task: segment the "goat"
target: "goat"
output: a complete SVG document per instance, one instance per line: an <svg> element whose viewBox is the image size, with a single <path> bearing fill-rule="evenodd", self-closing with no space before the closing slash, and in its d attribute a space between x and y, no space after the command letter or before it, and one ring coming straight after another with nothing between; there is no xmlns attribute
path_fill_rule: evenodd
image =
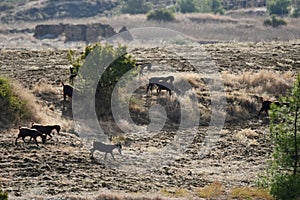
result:
<svg viewBox="0 0 300 200"><path fill-rule="evenodd" d="M115 160L114 156L113 155L113 150L117 148L119 153L120 153L121 156L123 154L121 153L122 145L120 143L113 145L105 144L101 142L94 141L93 143L93 147L91 150L90 148L91 158L94 158L93 155L95 151L105 152L105 156L104 158L106 161L107 155L107 153L110 153L113 159Z"/></svg>
<svg viewBox="0 0 300 200"><path fill-rule="evenodd" d="M63 88L63 93L64 101L66 101L66 97L67 95L70 99L72 97L73 93L73 87L69 85L66 85L62 82L61 81Z"/></svg>
<svg viewBox="0 0 300 200"><path fill-rule="evenodd" d="M161 91L162 90L166 90L169 94L171 97L171 90L174 89L173 80L174 82L174 76L170 76L166 77L151 77L149 80L149 84L148 82L146 93L148 93L150 89L151 93L154 86L158 87L157 88L157 91L158 95Z"/></svg>
<svg viewBox="0 0 300 200"><path fill-rule="evenodd" d="M288 103L281 103L277 101L275 101L263 100L263 97L258 97L258 100L262 102L262 105L260 110L258 114L259 117L260 115L263 111L265 112L267 116L269 116L268 112L270 109L272 104L276 104L274 105L279 106L285 105L288 106Z"/></svg>
<svg viewBox="0 0 300 200"><path fill-rule="evenodd" d="M32 124L32 127L30 128L38 130L41 133L43 133L50 136L51 139L52 137L52 135L51 134L53 130L56 130L58 134L59 133L61 129L60 125L45 125L45 126L38 124Z"/></svg>
<svg viewBox="0 0 300 200"><path fill-rule="evenodd" d="M140 70L139 75L141 75L142 77L144 69L147 68L147 70L149 70L150 72L152 65L151 63L144 63L140 65Z"/></svg>
<svg viewBox="0 0 300 200"><path fill-rule="evenodd" d="M41 133L37 130L36 129L32 129L25 127L19 127L19 132L18 136L15 141L16 146L17 145L17 141L20 137L25 142L23 143L27 143L25 141L25 137L30 137L30 141L29 139L28 144L31 142L32 138L34 139L37 146L39 146L37 141L37 137L41 137L42 139L42 143L45 143L46 141L46 137L47 137L46 135Z"/></svg>
<svg viewBox="0 0 300 200"><path fill-rule="evenodd" d="M77 75L77 71L74 67L70 66L69 68L70 72L70 74L69 78L71 83L73 84L73 81L74 79Z"/></svg>

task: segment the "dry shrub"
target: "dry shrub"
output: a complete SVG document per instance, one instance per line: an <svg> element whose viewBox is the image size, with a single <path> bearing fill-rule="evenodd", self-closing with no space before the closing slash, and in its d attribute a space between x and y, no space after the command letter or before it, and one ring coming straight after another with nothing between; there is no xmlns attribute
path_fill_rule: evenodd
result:
<svg viewBox="0 0 300 200"><path fill-rule="evenodd" d="M18 125L31 121L42 121L43 117L43 112L41 112L41 108L36 102L34 95L28 90L22 87L17 81L13 81L5 78L0 78L5 82L1 82L3 87L1 87L1 91L4 95L0 103L0 107L2 108L1 113L1 122L0 127L9 127Z"/></svg>
<svg viewBox="0 0 300 200"><path fill-rule="evenodd" d="M244 187L241 187L237 188L232 188L230 192L230 197L236 199L258 199L271 200L273 199L269 192L264 189L256 188Z"/></svg>
<svg viewBox="0 0 300 200"><path fill-rule="evenodd" d="M197 195L202 198L217 198L221 196L224 191L224 187L223 187L222 183L218 182L214 182L209 185L202 188L197 189L196 192Z"/></svg>
<svg viewBox="0 0 300 200"><path fill-rule="evenodd" d="M49 85L46 79L41 79L33 88L33 92L38 95L42 96L43 95L56 95L57 93L56 89L50 84Z"/></svg>
<svg viewBox="0 0 300 200"><path fill-rule="evenodd" d="M167 189L165 188L160 191L163 196L174 198L186 197L189 196L189 191L185 189L181 188L171 189Z"/></svg>
<svg viewBox="0 0 300 200"><path fill-rule="evenodd" d="M246 145L247 146L257 146L258 144L259 143L255 140L260 136L256 132L250 129L244 129L240 131L236 133L235 133L233 137L242 144Z"/></svg>
<svg viewBox="0 0 300 200"><path fill-rule="evenodd" d="M223 72L223 78L226 86L230 87L234 89L246 89L245 91L250 95L257 94L261 95L266 93L270 96L276 96L285 95L288 90L291 89L294 79L294 73L290 71L284 72L275 71L267 70L261 70L258 72L244 72L238 75L231 74L230 72Z"/></svg>

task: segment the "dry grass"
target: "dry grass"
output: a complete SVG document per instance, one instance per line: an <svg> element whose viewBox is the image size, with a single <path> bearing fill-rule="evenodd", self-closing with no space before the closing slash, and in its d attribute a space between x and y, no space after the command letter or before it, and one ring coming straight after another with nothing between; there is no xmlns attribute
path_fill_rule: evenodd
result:
<svg viewBox="0 0 300 200"><path fill-rule="evenodd" d="M10 109L6 104L4 105L0 105L3 109L1 112L1 127L5 127L16 126L20 125L22 123L27 123L31 121L41 121L43 120L45 116L43 112L41 112L42 108L38 105L36 103L36 99L34 95L28 90L23 87L22 86L19 82L7 79L9 83L12 93L12 95L16 97L20 102L24 103L24 107L20 107L20 111L13 110L13 111L8 109Z"/></svg>
<svg viewBox="0 0 300 200"><path fill-rule="evenodd" d="M242 187L238 187L240 188L232 188L230 192L230 197L234 199L254 199L252 200L258 199L271 200L273 199L271 195L268 192L268 191L258 188Z"/></svg>
<svg viewBox="0 0 300 200"><path fill-rule="evenodd" d="M187 198L190 194L188 190L182 188L168 189L165 188L161 190L160 193L164 196L172 198L178 198L183 197Z"/></svg>
<svg viewBox="0 0 300 200"><path fill-rule="evenodd" d="M198 196L202 198L206 198L210 199L213 198L217 198L221 196L224 192L224 188L222 184L223 183L218 182L214 182L209 185L202 188L197 189L196 192L197 196Z"/></svg>
<svg viewBox="0 0 300 200"><path fill-rule="evenodd" d="M41 95L39 96L46 95L56 95L58 93L56 89L50 84L48 83L46 79L41 79L38 83L34 85L33 90L33 92L37 95Z"/></svg>
<svg viewBox="0 0 300 200"><path fill-rule="evenodd" d="M233 89L244 89L250 95L267 95L272 97L276 96L285 95L288 90L291 89L294 79L295 73L291 71L282 72L271 70L261 70L258 72L244 72L238 75L236 74L232 74L229 72L223 72L223 77L225 86L227 86Z"/></svg>
<svg viewBox="0 0 300 200"><path fill-rule="evenodd" d="M257 146L260 144L255 140L257 139L254 139L259 137L258 132L257 134L254 130L250 129L243 129L243 130L236 132L233 136L237 141L247 146Z"/></svg>

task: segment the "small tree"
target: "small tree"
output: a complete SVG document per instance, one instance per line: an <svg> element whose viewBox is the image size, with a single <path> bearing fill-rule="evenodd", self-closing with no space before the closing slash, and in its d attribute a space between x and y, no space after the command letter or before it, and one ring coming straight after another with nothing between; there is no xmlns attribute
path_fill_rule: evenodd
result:
<svg viewBox="0 0 300 200"><path fill-rule="evenodd" d="M167 21L171 22L169 21L174 21L175 19L174 13L171 11L167 9L163 8L160 9L152 11L151 12L147 14L147 20L165 21L167 22Z"/></svg>
<svg viewBox="0 0 300 200"><path fill-rule="evenodd" d="M111 98L114 88L123 75L135 67L135 61L131 55L127 54L127 50L126 46L122 46L114 47L109 44L104 45L96 44L95 45L86 47L85 52L74 60L74 67L83 68L77 72L80 78L75 83L77 94L84 97L78 100L78 107L76 107L76 112L79 112L89 114L89 111L95 107L98 119L106 118L111 116ZM91 105L85 102L89 102L94 95L95 100L95 105ZM136 74L132 74L133 77Z"/></svg>
<svg viewBox="0 0 300 200"><path fill-rule="evenodd" d="M274 145L274 149L268 170L267 176L265 177L267 185L270 187L271 194L278 199L300 199L300 173L299 169L300 165L299 161L300 157L300 136L299 138L300 120L300 74L298 74L297 79L295 83L290 96L281 98L281 102L286 102L280 106L271 105L271 120L270 130L271 134L271 141Z"/></svg>
<svg viewBox="0 0 300 200"><path fill-rule="evenodd" d="M264 20L263 25L266 26L271 26L275 28L281 26L286 26L287 24L287 22L283 19L280 18L275 15L272 15L271 19L268 19Z"/></svg>
<svg viewBox="0 0 300 200"><path fill-rule="evenodd" d="M289 8L291 5L291 0L268 0L267 3L267 10L271 15L275 14L276 15L283 16L289 14Z"/></svg>
<svg viewBox="0 0 300 200"><path fill-rule="evenodd" d="M123 13L136 14L144 14L148 12L152 9L153 5L149 2L150 3L145 2L145 0L125 0L121 9L121 10Z"/></svg>
<svg viewBox="0 0 300 200"><path fill-rule="evenodd" d="M179 6L179 11L182 13L190 13L195 12L197 11L196 7L195 0L177 0L178 8Z"/></svg>

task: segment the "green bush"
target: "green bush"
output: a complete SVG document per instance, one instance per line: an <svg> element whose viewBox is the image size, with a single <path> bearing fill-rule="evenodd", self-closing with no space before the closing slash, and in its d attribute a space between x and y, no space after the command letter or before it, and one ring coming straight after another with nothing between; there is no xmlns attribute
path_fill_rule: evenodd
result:
<svg viewBox="0 0 300 200"><path fill-rule="evenodd" d="M266 19L263 24L265 25L263 26L271 26L275 28L281 26L286 26L287 24L287 22L285 20L275 16L276 15L272 15L271 19Z"/></svg>
<svg viewBox="0 0 300 200"><path fill-rule="evenodd" d="M6 78L2 77L0 77L0 107L3 108L0 113L0 117L2 124L8 125L12 125L21 121L22 120L30 119L32 114L30 109L28 106L28 102L26 99L22 99L21 94L20 95L21 89L20 91L16 91L16 89L10 80Z"/></svg>
<svg viewBox="0 0 300 200"><path fill-rule="evenodd" d="M270 141L273 145L272 159L270 160L265 174L262 179L262 186L269 187L271 194L277 199L287 199L291 200L300 198L300 157L300 139L299 135L300 125L300 73L298 75L291 92L287 92L289 95L280 99L282 106L271 105L270 122Z"/></svg>
<svg viewBox="0 0 300 200"><path fill-rule="evenodd" d="M289 8L291 5L291 0L268 0L267 3L267 12L268 10L269 14L274 15L272 14L283 16L283 15L287 15L289 12Z"/></svg>
<svg viewBox="0 0 300 200"><path fill-rule="evenodd" d="M91 110L94 110L94 106L96 107L96 112L98 119L107 119L112 116L111 107L111 99L113 90L117 83L124 87L123 82L119 82L122 76L135 67L135 61L132 56L127 54L127 50L126 46L121 46L115 47L109 44L103 45L97 43L97 44L86 47L85 52L76 59L75 59L75 65L80 69L82 66L82 70L78 70L78 76L81 78L76 80L75 84L78 94L84 96L82 104L85 105L78 105L76 112L80 112L89 114ZM96 100L95 105L87 105L85 102L89 102L93 95ZM134 76L134 73L130 73L130 77ZM97 86L96 91L94 91L94 86ZM82 90L79 88L84 88Z"/></svg>
<svg viewBox="0 0 300 200"><path fill-rule="evenodd" d="M195 1L196 0L178 0L177 2L179 9L180 12L183 13L188 13L197 12Z"/></svg>
<svg viewBox="0 0 300 200"><path fill-rule="evenodd" d="M0 187L0 200L8 200L8 192L7 191L3 191Z"/></svg>
<svg viewBox="0 0 300 200"><path fill-rule="evenodd" d="M167 22L168 20L168 22L175 21L175 17L173 12L167 9L163 8L161 9L155 10L150 12L150 13L147 14L147 20L165 21Z"/></svg>
<svg viewBox="0 0 300 200"><path fill-rule="evenodd" d="M121 9L122 13L137 14L143 14L147 13L151 10L153 6L152 3L148 2L145 2L145 0L125 0Z"/></svg>

